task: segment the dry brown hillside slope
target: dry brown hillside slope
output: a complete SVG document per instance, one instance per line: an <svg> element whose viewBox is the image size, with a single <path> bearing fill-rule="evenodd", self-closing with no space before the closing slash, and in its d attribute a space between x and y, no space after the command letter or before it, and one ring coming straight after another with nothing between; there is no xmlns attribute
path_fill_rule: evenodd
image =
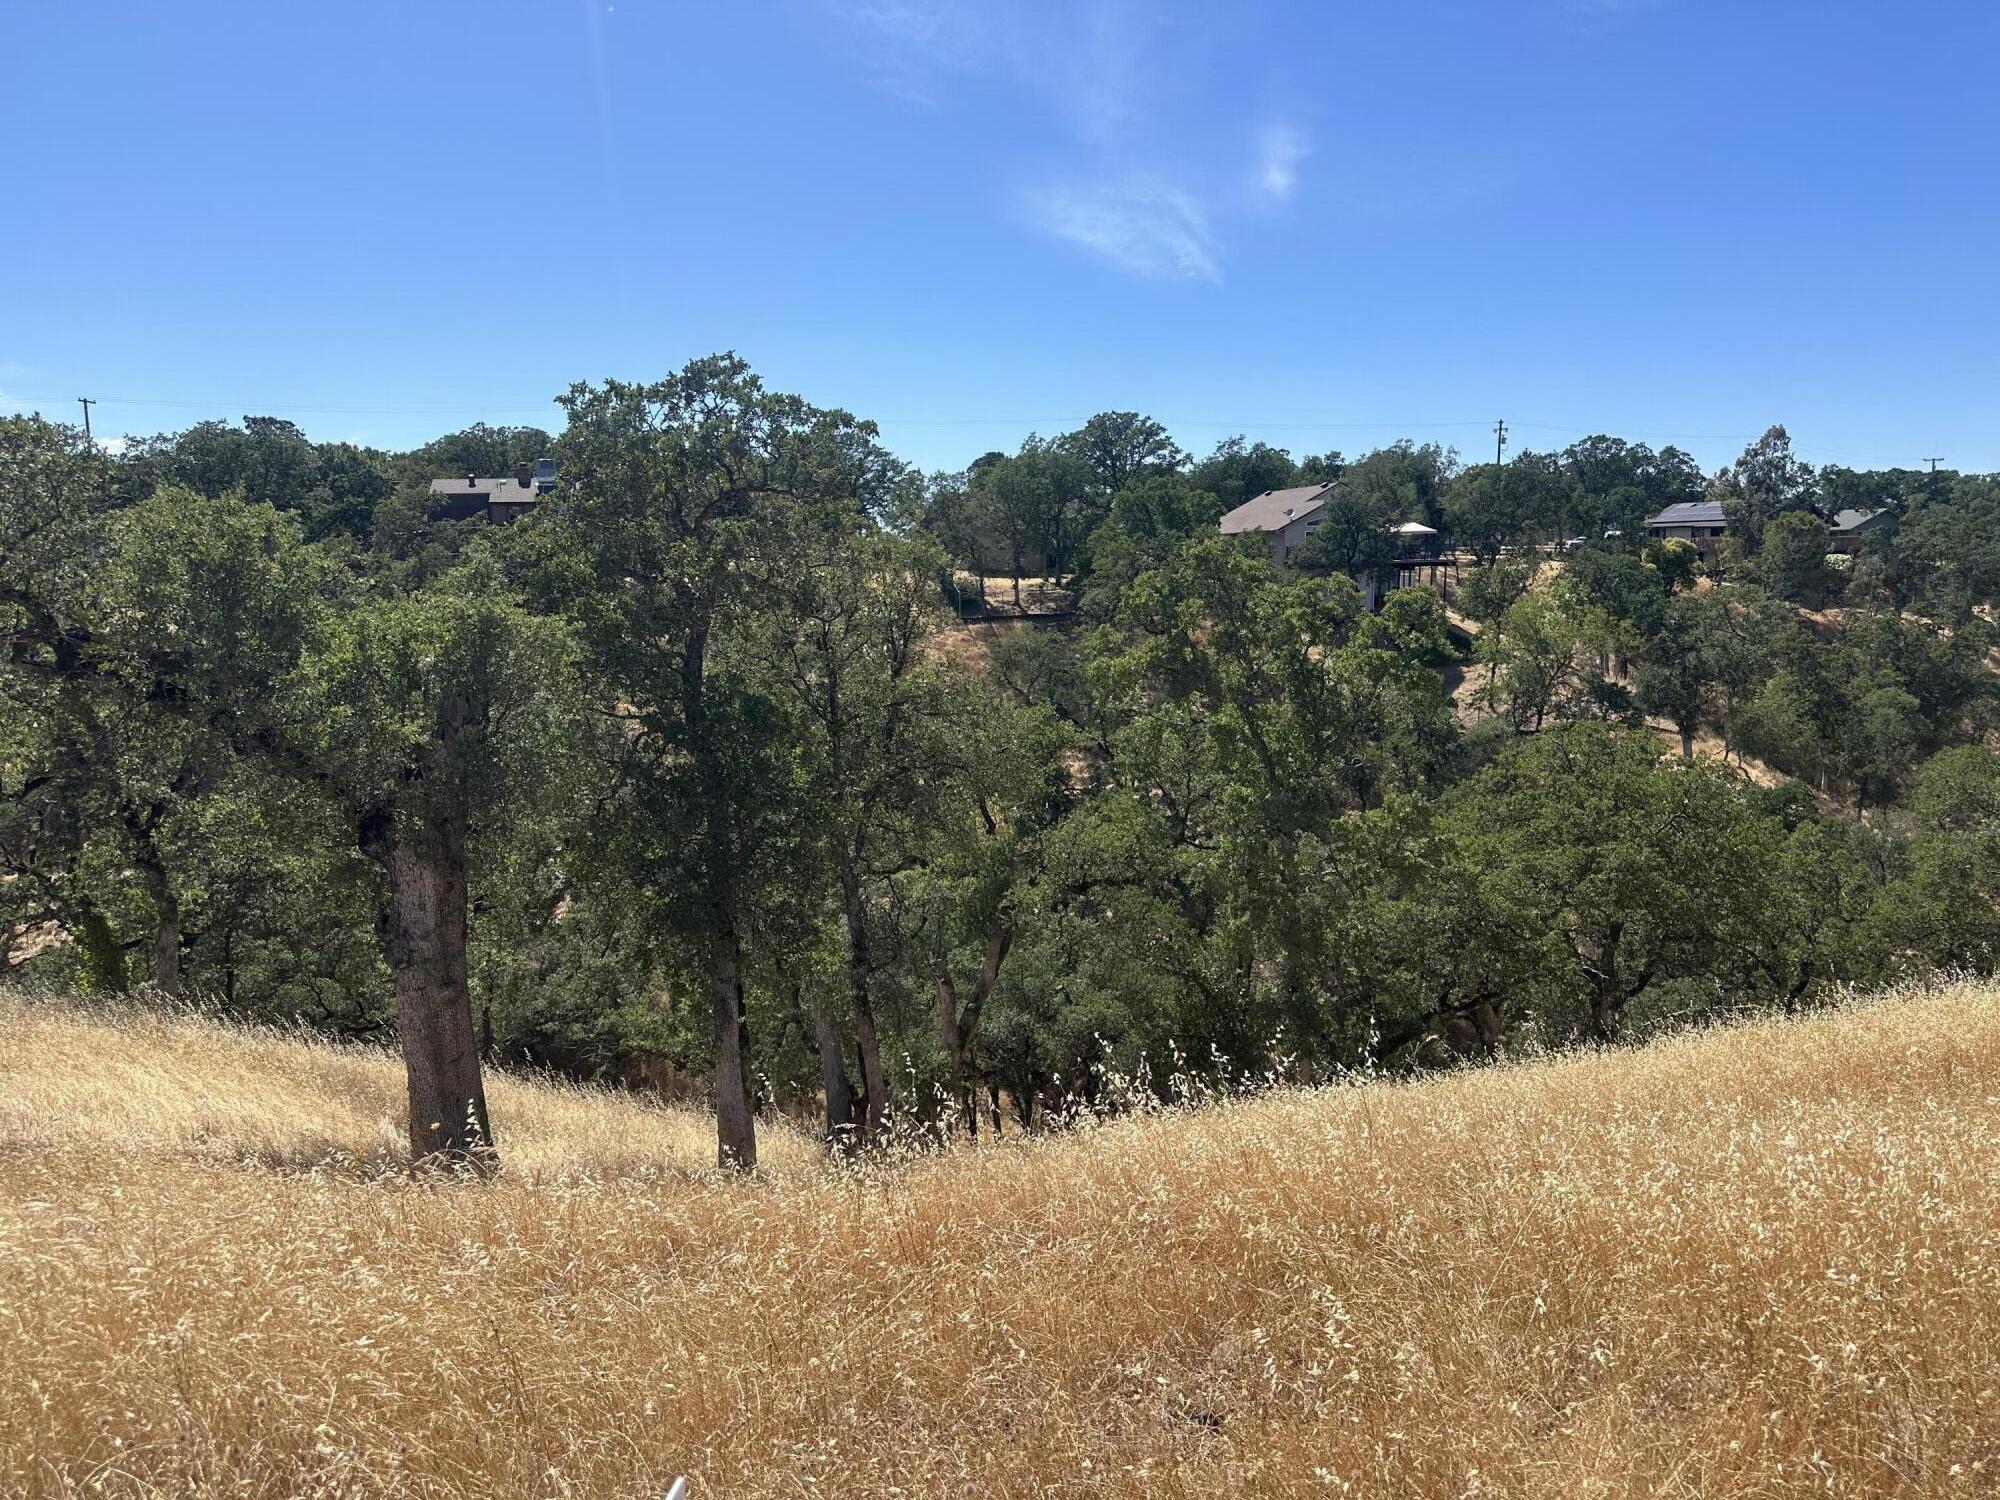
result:
<svg viewBox="0 0 2000 1500"><path fill-rule="evenodd" d="M823 1171L804 1141L788 1140L768 1178L736 1185L698 1170L707 1146L698 1118L513 1081L493 1102L514 1167L501 1183L419 1183L359 1170L393 1115L389 1061L184 1021L100 1021L0 1002L0 1494L640 1497L687 1472L696 1495L1936 1495L1993 1493L2000 1457L2000 1017L1991 988L1961 986L1607 1053L1404 1084L1296 1093L858 1174Z"/></svg>

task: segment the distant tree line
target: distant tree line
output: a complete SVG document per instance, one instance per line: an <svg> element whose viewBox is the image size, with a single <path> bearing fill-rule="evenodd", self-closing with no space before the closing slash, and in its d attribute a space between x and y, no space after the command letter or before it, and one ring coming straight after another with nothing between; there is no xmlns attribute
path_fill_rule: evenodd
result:
<svg viewBox="0 0 2000 1500"><path fill-rule="evenodd" d="M929 477L895 460L866 421L766 389L738 359L718 355L654 383L574 386L563 432L477 427L401 455L313 441L278 419L204 423L107 454L37 417L0 420L0 973L27 989L158 987L239 1015L397 1041L409 1068L411 1152L490 1166L507 1130L487 1112L481 1068L498 1060L715 1098L720 1162L754 1167L760 1114L812 1114L835 1151L865 1150L893 1131L1031 1130L1099 1098L1106 1079L1426 1067L1546 1045L1619 1042L1687 1018L1810 1005L1846 985L1995 962L2000 925L2000 784L1991 611L2000 593L2000 478L1809 468L1778 428L1709 477L1684 454L1604 437L1481 467L1431 445L1303 458L1234 438L1196 460L1155 421L1128 411ZM508 472L549 453L562 462L556 491L516 525L431 519L432 478ZM1404 588L1371 613L1358 586L1401 519L1453 537L1467 565L1452 598ZM1059 579L1078 607L1058 625L962 626L947 608L957 570ZM1252 494L1305 482L1333 484L1314 543L1286 570L1216 520ZM1731 534L1710 557L1644 537L1647 514L1701 497L1724 501ZM1890 511L1855 557L1829 551L1826 521L1845 508Z"/></svg>

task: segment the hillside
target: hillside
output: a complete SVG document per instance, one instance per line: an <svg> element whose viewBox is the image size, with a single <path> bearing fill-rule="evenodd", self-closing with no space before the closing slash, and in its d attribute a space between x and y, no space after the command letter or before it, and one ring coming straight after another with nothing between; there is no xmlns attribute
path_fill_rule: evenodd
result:
<svg viewBox="0 0 2000 1500"><path fill-rule="evenodd" d="M497 1186L414 1184L369 1164L395 1142L396 1071L385 1057L182 1021L0 1007L0 1493L655 1496L686 1472L697 1495L1263 1494L1635 1496L1990 1493L2000 1454L2000 1113L1994 1103L2000 1020L1990 988L1963 986L1601 1054L1396 1085L1301 1093L857 1174L823 1172L805 1140L777 1135L763 1180L735 1185L698 1170L710 1140L700 1118L515 1079L494 1092L510 1173Z"/></svg>

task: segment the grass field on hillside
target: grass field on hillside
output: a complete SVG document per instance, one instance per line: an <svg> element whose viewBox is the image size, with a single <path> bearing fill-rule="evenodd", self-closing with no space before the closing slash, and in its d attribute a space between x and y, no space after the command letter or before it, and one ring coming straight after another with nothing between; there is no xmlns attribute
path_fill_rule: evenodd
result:
<svg viewBox="0 0 2000 1500"><path fill-rule="evenodd" d="M1936 1495L1993 1493L2000 1470L2000 1016L1992 990L1968 985L1607 1053L1401 1084L1301 1093L857 1173L825 1171L804 1138L778 1134L761 1180L730 1183L700 1169L712 1147L701 1117L508 1080L492 1101L510 1171L498 1184L413 1182L373 1165L396 1138L397 1076L389 1058L206 1024L0 1006L0 1494L655 1497L684 1472L697 1496L1242 1495Z"/></svg>

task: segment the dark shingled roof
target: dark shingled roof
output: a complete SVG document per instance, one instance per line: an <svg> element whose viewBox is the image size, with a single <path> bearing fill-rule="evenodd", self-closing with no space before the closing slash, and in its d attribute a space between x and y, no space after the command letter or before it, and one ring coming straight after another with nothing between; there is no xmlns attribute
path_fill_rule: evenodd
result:
<svg viewBox="0 0 2000 1500"><path fill-rule="evenodd" d="M495 476L462 475L430 481L430 517L434 520L463 520L487 512L490 518L510 518L518 514L520 508L538 503L555 485L556 461L544 458L533 465L525 481L517 475Z"/></svg>
<svg viewBox="0 0 2000 1500"><path fill-rule="evenodd" d="M447 497L480 494L500 501L536 499L538 495L536 483L532 478L525 486L513 475L497 477L460 476L453 478L432 480L430 490L434 496Z"/></svg>
<svg viewBox="0 0 2000 1500"><path fill-rule="evenodd" d="M1328 483L1268 491L1254 497L1221 517L1220 529L1223 533L1264 532L1279 531L1292 522L1318 511L1334 486Z"/></svg>
<svg viewBox="0 0 2000 1500"><path fill-rule="evenodd" d="M1866 525L1884 512L1880 509L1870 510L1849 508L1837 511L1832 518L1831 530L1837 533L1856 530Z"/></svg>
<svg viewBox="0 0 2000 1500"><path fill-rule="evenodd" d="M1678 503L1647 519L1645 523L1649 528L1687 526L1720 526L1726 524L1723 502L1715 501Z"/></svg>

